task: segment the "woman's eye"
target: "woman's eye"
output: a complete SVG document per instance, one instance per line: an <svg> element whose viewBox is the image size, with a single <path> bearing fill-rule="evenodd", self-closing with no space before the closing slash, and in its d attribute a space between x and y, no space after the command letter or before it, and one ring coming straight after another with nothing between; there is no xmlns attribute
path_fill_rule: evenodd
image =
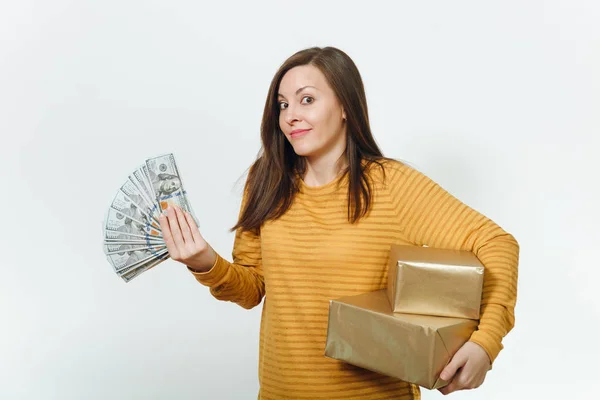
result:
<svg viewBox="0 0 600 400"><path fill-rule="evenodd" d="M310 104L314 102L314 98L313 98L310 96L306 96L302 98L302 103L305 104ZM283 102L279 102L279 105L280 109L284 109L287 107L287 103ZM311 101L306 102L304 101L308 99Z"/></svg>

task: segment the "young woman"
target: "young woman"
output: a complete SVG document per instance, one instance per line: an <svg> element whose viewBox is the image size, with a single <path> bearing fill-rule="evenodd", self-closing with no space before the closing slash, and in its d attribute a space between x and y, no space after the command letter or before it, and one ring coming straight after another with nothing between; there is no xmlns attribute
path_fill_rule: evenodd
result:
<svg viewBox="0 0 600 400"><path fill-rule="evenodd" d="M324 356L329 300L386 288L388 251L393 243L474 251L486 268L479 327L442 372L442 379L453 380L441 393L478 387L503 346L501 340L513 328L519 246L515 239L492 221L458 200L422 173L398 161L383 157L371 133L364 88L359 72L351 59L338 48L308 48L295 54L284 63L273 78L267 97L261 128L262 150L249 170L237 225L231 263L217 254L203 238L190 215L170 208L160 221L170 257L186 265L200 283L208 287L216 299L234 302L247 309L257 306L264 299L260 331L259 362L260 399L420 399L418 386L356 367Z"/></svg>

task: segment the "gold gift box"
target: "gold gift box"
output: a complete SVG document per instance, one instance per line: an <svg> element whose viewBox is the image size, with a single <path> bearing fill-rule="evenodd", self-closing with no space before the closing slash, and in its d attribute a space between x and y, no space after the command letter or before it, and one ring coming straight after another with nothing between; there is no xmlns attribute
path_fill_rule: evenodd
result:
<svg viewBox="0 0 600 400"><path fill-rule="evenodd" d="M484 267L474 253L467 251L403 245L392 245L390 253L388 275L388 298L394 312L474 319L479 319L483 283Z"/></svg>
<svg viewBox="0 0 600 400"><path fill-rule="evenodd" d="M325 352L325 356L349 363L376 372L431 389L439 388L448 384L438 376L454 354L469 338L478 325L477 320L393 313L385 289L378 291L345 297L330 301L329 318Z"/></svg>

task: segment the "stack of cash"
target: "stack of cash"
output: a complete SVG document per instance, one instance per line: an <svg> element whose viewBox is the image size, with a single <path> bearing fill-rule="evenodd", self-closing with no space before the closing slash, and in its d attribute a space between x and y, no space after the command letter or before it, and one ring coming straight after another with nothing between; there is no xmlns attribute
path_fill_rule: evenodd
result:
<svg viewBox="0 0 600 400"><path fill-rule="evenodd" d="M180 175L173 154L170 153L145 160L144 164L134 171L120 188L114 198L108 210L104 225L104 240L103 244L104 252L117 275L127 282L169 258L168 252L158 220L159 215L165 212L169 205L177 205L183 210L188 212L196 219L187 199Z"/></svg>

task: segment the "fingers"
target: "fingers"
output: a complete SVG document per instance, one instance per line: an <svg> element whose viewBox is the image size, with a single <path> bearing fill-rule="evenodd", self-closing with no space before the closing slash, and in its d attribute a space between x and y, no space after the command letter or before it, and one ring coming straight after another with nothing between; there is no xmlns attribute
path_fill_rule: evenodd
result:
<svg viewBox="0 0 600 400"><path fill-rule="evenodd" d="M199 244L203 242L204 240L195 222L190 213L186 212L185 214L184 212L185 218L190 228L193 239L195 243Z"/></svg>
<svg viewBox="0 0 600 400"><path fill-rule="evenodd" d="M196 255L205 249L207 245L200 233L195 222L189 213L176 206L169 206L166 211L166 215L160 215L159 220L163 233L163 237L170 255L173 260L183 262Z"/></svg>
<svg viewBox="0 0 600 400"><path fill-rule="evenodd" d="M166 246L170 256L174 258L178 256L177 247L175 243L171 232L169 220L166 215L161 214L159 217L159 221Z"/></svg>
<svg viewBox="0 0 600 400"><path fill-rule="evenodd" d="M181 209L177 206L175 206L175 212L182 235L184 243L193 244L194 240L192 234L189 224L189 222Z"/></svg>
<svg viewBox="0 0 600 400"><path fill-rule="evenodd" d="M438 390L443 394L446 395L454 391L463 389L462 381L463 377L462 378L463 372L462 368L467 363L468 359L466 352L461 347L454 355L450 361L442 371L440 374L440 379L451 382L446 386Z"/></svg>
<svg viewBox="0 0 600 400"><path fill-rule="evenodd" d="M443 395L447 395L457 390L458 390L455 383L453 382L452 382L446 386L439 389L438 389Z"/></svg>
<svg viewBox="0 0 600 400"><path fill-rule="evenodd" d="M169 221L169 226L170 226L173 239L178 249L183 249L185 243L182 234L180 226L174 206L169 206L167 210L167 217Z"/></svg>
<svg viewBox="0 0 600 400"><path fill-rule="evenodd" d="M169 206L167 209L166 217L170 231L171 240L173 244L173 249L169 251L172 258L176 260L181 256L185 249L185 243L182 234L181 230L174 207ZM164 238L164 231L163 236Z"/></svg>
<svg viewBox="0 0 600 400"><path fill-rule="evenodd" d="M456 357L454 357L446 366L440 375L440 378L446 381L448 381L452 379L456 373L456 369L457 370L461 367L456 359Z"/></svg>
<svg viewBox="0 0 600 400"><path fill-rule="evenodd" d="M467 358L463 357L460 351L453 356L451 360L446 366L440 374L440 378L446 381L450 381L455 375L458 369L462 367L466 362Z"/></svg>
<svg viewBox="0 0 600 400"><path fill-rule="evenodd" d="M454 377L450 383L446 386L442 388L438 389L442 394L446 395L456 391L464 389L465 387L463 380L463 371L461 370L459 371L454 376Z"/></svg>

